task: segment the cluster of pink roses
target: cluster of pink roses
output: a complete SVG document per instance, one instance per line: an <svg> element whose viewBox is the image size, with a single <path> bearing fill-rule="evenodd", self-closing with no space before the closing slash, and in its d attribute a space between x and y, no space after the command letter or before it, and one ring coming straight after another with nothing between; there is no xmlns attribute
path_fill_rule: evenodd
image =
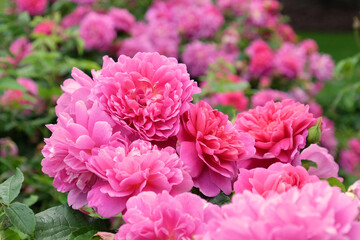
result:
<svg viewBox="0 0 360 240"><path fill-rule="evenodd" d="M247 47L246 52L250 58L249 71L251 77L264 77L278 74L289 79L293 79L298 78L303 79L307 79L312 77L323 82L331 79L334 67L334 63L330 56L326 54L319 54L317 51L317 44L309 39L303 41L297 46L291 43L285 43L276 51L272 50L264 40L258 40L254 41Z"/></svg>
<svg viewBox="0 0 360 240"><path fill-rule="evenodd" d="M43 150L43 172L54 178L54 185L60 192L68 192L68 203L77 209L87 205L93 208L103 217L112 217L124 212L125 223L116 235L116 239L225 239L230 236L263 239L271 232L272 239L302 233L305 238L313 234L332 236L342 235L353 239L360 226L355 220L358 214L357 203L326 183L322 182L318 178L337 177L338 166L327 150L316 145L304 149L309 128L315 125L317 119L309 111L309 107L289 99L278 102L270 101L264 105L238 114L235 124L229 121L228 116L214 109L206 102L190 103L193 95L200 92L195 82L191 80L185 65L157 53L138 53L132 59L122 54L116 62L106 56L101 70L92 72L92 78L74 67L72 74L73 79L66 80L62 87L64 92L58 100L56 108L58 123L48 126L52 133ZM189 192L194 186L205 196L216 197L221 191L227 195L235 191L233 202L220 208ZM310 167L309 171L300 166L302 159L315 161L319 168ZM309 224L310 216L318 224L315 233ZM253 226L258 226L261 231L254 231ZM282 214L276 209L284 209ZM311 199L322 199L317 202ZM243 224L240 228L238 222Z"/></svg>

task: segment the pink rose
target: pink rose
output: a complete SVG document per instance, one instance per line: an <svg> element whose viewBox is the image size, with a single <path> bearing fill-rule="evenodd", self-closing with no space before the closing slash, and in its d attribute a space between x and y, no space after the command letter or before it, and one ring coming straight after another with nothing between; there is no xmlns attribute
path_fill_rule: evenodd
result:
<svg viewBox="0 0 360 240"><path fill-rule="evenodd" d="M47 0L16 0L16 4L18 9L23 12L24 11L30 12L28 13L31 15L40 15L44 13L46 9L48 2Z"/></svg>
<svg viewBox="0 0 360 240"><path fill-rule="evenodd" d="M54 27L54 21L50 20L46 21L44 21L36 25L33 31L33 33L43 34L46 35L51 35L53 31Z"/></svg>
<svg viewBox="0 0 360 240"><path fill-rule="evenodd" d="M96 83L93 98L99 100L102 106L115 122L139 135L144 139L148 140L163 141L177 134L180 128L180 116L189 108L192 95L201 91L191 79L184 64L179 64L175 58L168 58L157 53L138 53L132 58L123 55L119 57L118 62L114 62L112 59L105 57L104 60L103 68L95 78Z"/></svg>
<svg viewBox="0 0 360 240"><path fill-rule="evenodd" d="M157 195L152 192L145 192L141 193L137 196L130 199L127 204L127 211L124 215L125 224L120 227L119 231L116 235L115 240L136 239L179 239L188 240L193 239L197 235L202 235L207 229L207 223L211 218L212 211L219 211L218 207L207 202L195 194L187 193L183 193L174 197L170 196L168 192L164 191Z"/></svg>
<svg viewBox="0 0 360 240"><path fill-rule="evenodd" d="M237 180L234 184L234 189L235 193L242 193L246 190L262 195L263 197L267 197L275 193L282 193L294 187L301 188L307 183L319 181L318 177L309 175L306 169L301 166L293 166L289 164L278 163L274 163L268 169L262 168L257 168L249 170L245 169L240 169L240 173Z"/></svg>
<svg viewBox="0 0 360 240"><path fill-rule="evenodd" d="M238 173L238 163L251 157L254 153L254 139L246 133L241 133L236 130L233 125L228 119L228 116L216 110L212 109L210 105L203 101L201 101L195 105L192 105L189 111L182 116L182 123L181 130L178 135L180 146L180 157L190 169L190 174L193 178L195 187L199 188L201 192L207 196L216 196L221 190L226 194L230 194L232 190L232 185Z"/></svg>
<svg viewBox="0 0 360 240"><path fill-rule="evenodd" d="M238 114L235 124L236 128L240 131L246 132L253 136L255 140L256 153L251 159L241 162L241 167L250 169L256 167L267 167L275 162L290 163L293 165L300 165L300 160L299 156L301 148L305 148L308 129L314 125L317 120L309 111L309 106L301 104L289 99L278 102L268 102L264 106L260 106Z"/></svg>

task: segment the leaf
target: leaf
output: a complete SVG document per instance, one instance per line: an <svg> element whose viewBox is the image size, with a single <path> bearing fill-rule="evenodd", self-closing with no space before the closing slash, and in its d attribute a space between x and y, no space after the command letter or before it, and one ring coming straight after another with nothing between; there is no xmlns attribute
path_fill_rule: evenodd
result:
<svg viewBox="0 0 360 240"><path fill-rule="evenodd" d="M87 227L89 230L92 229L96 230L104 228L104 222L99 220L95 221L78 211L73 210L66 205L62 205L60 206L54 207L46 210L35 215L36 219L35 239L38 240L65 240L69 239L72 234L74 238L75 237L81 237L76 234L80 234L82 230L77 229L83 229L83 227ZM82 233L86 234L86 231Z"/></svg>
<svg viewBox="0 0 360 240"><path fill-rule="evenodd" d="M302 160L301 161L301 165L307 170L309 170L310 167L318 168L318 166L316 162L310 160L306 160L304 159Z"/></svg>
<svg viewBox="0 0 360 240"><path fill-rule="evenodd" d="M97 230L96 230L91 227L86 226L88 227L83 227L78 229L78 230L73 231L70 235L69 240L88 240L97 233Z"/></svg>
<svg viewBox="0 0 360 240"><path fill-rule="evenodd" d="M16 81L16 80L9 78L2 78L0 82L0 90L9 90L7 89L17 90L26 91L27 89Z"/></svg>
<svg viewBox="0 0 360 240"><path fill-rule="evenodd" d="M6 205L8 205L19 195L22 183L24 181L24 177L21 171L17 168L15 174L8 179L0 185L0 202Z"/></svg>
<svg viewBox="0 0 360 240"><path fill-rule="evenodd" d="M330 186L335 186L340 188L342 192L346 192L346 190L344 184L337 179L338 178L332 177L325 180L329 181L328 182Z"/></svg>
<svg viewBox="0 0 360 240"><path fill-rule="evenodd" d="M34 204L38 201L39 197L38 195L30 195L29 197L24 199L23 202L24 204L28 206L32 206Z"/></svg>
<svg viewBox="0 0 360 240"><path fill-rule="evenodd" d="M0 231L0 239L3 240L20 240L20 238L18 234L10 229L6 229L5 231Z"/></svg>
<svg viewBox="0 0 360 240"><path fill-rule="evenodd" d="M226 195L222 192L215 197L208 200L208 202L210 202L219 206L222 206L223 204L230 203L231 201L230 197Z"/></svg>
<svg viewBox="0 0 360 240"><path fill-rule="evenodd" d="M8 207L5 207L4 210L6 215L9 219L12 224L21 231L29 235L33 233L35 229L35 216L33 212L29 207L24 204L17 202L13 203Z"/></svg>

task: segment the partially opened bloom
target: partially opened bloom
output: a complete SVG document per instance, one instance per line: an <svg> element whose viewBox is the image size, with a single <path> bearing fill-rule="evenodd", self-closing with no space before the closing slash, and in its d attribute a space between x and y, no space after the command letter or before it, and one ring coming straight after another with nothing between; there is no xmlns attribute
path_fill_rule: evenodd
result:
<svg viewBox="0 0 360 240"><path fill-rule="evenodd" d="M255 140L256 153L251 159L241 162L241 166L245 168L263 167L267 167L275 162L290 163L293 165L300 165L300 160L299 155L301 149L305 147L307 134L309 128L315 125L317 119L309 112L309 106L301 104L290 99L275 103L272 101L265 104L265 106L260 106L238 114L235 125L238 130L249 133Z"/></svg>
<svg viewBox="0 0 360 240"><path fill-rule="evenodd" d="M175 58L168 58L157 53L138 53L132 58L122 55L119 58L117 62L105 57L103 67L95 79L96 81L93 98L98 99L101 104L103 109L111 116L116 123L138 134L144 139L148 140L163 141L177 134L180 128L180 115L184 113L189 107L189 103L192 99L192 95L201 91L191 79L184 64L179 64Z"/></svg>
<svg viewBox="0 0 360 240"><path fill-rule="evenodd" d="M293 188L281 194L275 194L270 197L265 199L256 193L246 191L242 194L235 194L232 199L232 203L222 206L222 217L213 218L208 224L209 232L206 239L223 240L234 239L281 240L294 239L298 240L315 239L342 239L355 240L359 238L360 230L360 222L355 221L359 211L357 201L352 199L336 187L330 187L327 182L323 181L312 183L308 183L302 188Z"/></svg>
<svg viewBox="0 0 360 240"><path fill-rule="evenodd" d="M310 175L303 166L293 166L289 164L278 163L274 163L268 169L262 168L257 168L249 170L245 169L240 169L240 173L238 179L234 184L234 189L235 193L242 193L246 190L255 193L259 194L264 197L270 196L276 193L282 193L294 187L301 188L307 183L319 181L318 177Z"/></svg>
<svg viewBox="0 0 360 240"><path fill-rule="evenodd" d="M252 137L246 133L238 132L234 127L232 123L228 120L228 116L216 110L212 109L210 105L203 101L201 101L195 105L192 105L190 109L182 117L182 125L181 130L178 135L180 146L180 156L182 160L190 169L190 174L194 181L194 185L199 188L201 192L207 196L216 196L221 190L226 194L230 194L232 190L232 184L236 178L238 173L238 163L251 157L254 153L254 141Z"/></svg>
<svg viewBox="0 0 360 240"><path fill-rule="evenodd" d="M315 144L311 144L311 145L302 151L300 157L303 160L309 160L314 162L317 164L317 168L311 166L308 170L310 174L318 176L320 178L325 178L338 177L339 166L338 165L335 161L333 156L329 154L328 150Z"/></svg>
<svg viewBox="0 0 360 240"><path fill-rule="evenodd" d="M16 0L16 4L18 9L21 11L26 11L31 15L39 15L44 13L46 9L48 2L47 0Z"/></svg>
<svg viewBox="0 0 360 240"><path fill-rule="evenodd" d="M80 28L79 30L81 38L85 41L85 48L89 50L94 49L101 51L106 51L110 46L116 36L115 26L113 20L110 16L93 12L91 12L85 16L82 20L80 24Z"/></svg>
<svg viewBox="0 0 360 240"><path fill-rule="evenodd" d="M87 165L89 169L102 179L95 184L90 191L88 196L89 206L95 208L98 213L104 217L110 217L115 216L120 213L125 209L127 200L131 197L145 191L152 191L156 193L160 193L164 190L173 195L188 191L192 188L193 183L189 174L184 168L183 163L175 152L175 149L168 147L160 150L149 142L141 140L138 140L127 146L121 143L104 146L94 152L94 156L89 161Z"/></svg>

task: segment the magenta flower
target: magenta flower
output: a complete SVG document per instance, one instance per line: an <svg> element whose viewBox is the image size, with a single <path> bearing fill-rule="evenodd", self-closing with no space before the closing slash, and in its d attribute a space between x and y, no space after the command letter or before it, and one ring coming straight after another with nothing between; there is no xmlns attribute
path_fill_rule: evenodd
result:
<svg viewBox="0 0 360 240"><path fill-rule="evenodd" d="M180 146L180 156L182 160L190 169L190 174L194 181L194 185L199 188L202 193L207 196L216 196L221 190L226 194L230 194L232 190L232 185L238 173L238 163L251 157L255 152L253 139L249 134L237 132L232 123L228 120L228 116L216 110L212 109L210 105L203 101L201 101L195 105L192 105L190 109L182 117L182 128L178 135Z"/></svg>
<svg viewBox="0 0 360 240"><path fill-rule="evenodd" d="M129 198L145 191L152 191L156 193L161 193L164 189L172 195L188 191L192 188L193 183L189 174L185 169L182 162L173 148L168 147L160 150L156 146L152 146L149 142L141 140L137 140L128 147L123 144L107 145L94 152L94 156L90 160L88 164L89 169L102 179L95 184L90 191L88 197L88 205L96 209L99 214L104 217L110 217L115 216L123 211L126 207L126 203Z"/></svg>
<svg viewBox="0 0 360 240"><path fill-rule="evenodd" d="M328 150L315 144L311 144L311 145L302 151L299 158L312 161L316 163L318 167L316 168L311 166L308 170L309 174L318 176L320 178L329 178L333 177L338 178L338 174L339 168L338 164L335 161L333 156L329 154Z"/></svg>
<svg viewBox="0 0 360 240"><path fill-rule="evenodd" d="M183 193L174 197L170 196L168 192L164 191L157 195L152 192L145 192L141 193L137 196L130 199L127 204L127 211L124 215L125 224L120 227L119 232L115 235L115 240L119 240L132 239L136 240L145 239L158 239L191 240L200 235L201 236L207 229L207 223L211 218L212 212L219 211L219 208L215 205L208 203L195 194L187 193Z"/></svg>
<svg viewBox="0 0 360 240"><path fill-rule="evenodd" d="M256 193L264 197L268 197L275 193L282 193L294 187L301 188L307 183L319 181L318 177L310 175L303 166L293 166L289 164L278 163L274 163L268 169L262 168L257 168L249 170L245 169L240 169L240 173L237 180L234 184L234 189L235 193L242 193L246 190L251 192Z"/></svg>
<svg viewBox="0 0 360 240"><path fill-rule="evenodd" d="M18 10L22 12L26 11L31 15L40 15L44 13L46 9L48 2L47 0L16 0L16 3Z"/></svg>
<svg viewBox="0 0 360 240"><path fill-rule="evenodd" d="M121 31L130 32L130 31L136 20L134 16L126 9L124 9L112 7L109 11L108 14L112 19L114 23L115 29Z"/></svg>
<svg viewBox="0 0 360 240"><path fill-rule="evenodd" d="M81 38L85 41L85 48L89 50L94 49L101 51L106 51L110 46L114 39L115 39L116 35L115 27L112 18L107 15L99 14L95 12L91 12L85 16L82 20L80 24L80 28L79 30Z"/></svg>
<svg viewBox="0 0 360 240"><path fill-rule="evenodd" d="M251 99L253 108L254 107L259 106L265 106L266 103L270 101L274 101L275 102L290 98L286 92L278 91L280 90L268 89L261 89L263 90L259 90L256 94L254 94Z"/></svg>
<svg viewBox="0 0 360 240"><path fill-rule="evenodd" d="M235 194L231 204L224 205L222 208L222 216L214 217L208 224L209 231L206 239L222 240L235 239L258 239L256 240L277 239L281 240L290 239L302 240L309 239L345 239L354 240L358 239L360 232L360 224L356 219L359 213L358 202L352 199L342 192L336 187L330 187L327 182L323 181L312 183L308 183L302 188L293 188L281 194L275 194L266 199L255 193L246 191L242 194Z"/></svg>
<svg viewBox="0 0 360 240"><path fill-rule="evenodd" d="M94 90L94 99L98 99L104 109L113 119L118 124L138 134L144 139L148 140L163 141L177 134L180 128L180 116L189 108L189 104L192 99L192 95L201 92L195 82L191 80L186 70L186 66L182 64L178 64L177 60L173 58L167 58L156 53L138 53L132 59L123 55L119 57L118 62L114 62L112 59L105 57L103 67L95 79L96 83Z"/></svg>
<svg viewBox="0 0 360 240"><path fill-rule="evenodd" d="M293 165L300 165L300 160L299 156L301 148L305 148L308 129L314 125L317 120L309 111L309 106L301 104L289 99L278 102L269 102L263 107L259 106L246 112L238 113L235 125L238 130L249 133L255 140L256 153L251 159L241 162L241 167L250 169L256 167L267 167L275 162L290 163Z"/></svg>
<svg viewBox="0 0 360 240"><path fill-rule="evenodd" d="M330 55L326 54L323 54L315 53L310 56L310 62L309 67L310 65L310 70L314 77L323 82L329 80L333 77L334 63Z"/></svg>
<svg viewBox="0 0 360 240"><path fill-rule="evenodd" d="M297 47L294 45L290 43L284 43L278 51L276 52L274 62L275 67L280 74L290 79L293 79L301 76L304 70L305 60L306 62L306 57L304 49Z"/></svg>
<svg viewBox="0 0 360 240"><path fill-rule="evenodd" d="M38 87L36 83L32 80L27 78L18 78L16 81L26 89L26 91L17 90L9 89L5 90L2 96L0 96L0 105L6 106L10 106L15 103L17 104L24 105L29 105L36 106L37 102L38 101L31 101L26 98L26 94L36 98L38 97Z"/></svg>
<svg viewBox="0 0 360 240"><path fill-rule="evenodd" d="M231 92L217 93L212 96L212 100L211 101L213 105L233 106L238 111L243 111L247 109L248 104L248 100L247 98L242 91L234 91L236 92Z"/></svg>
<svg viewBox="0 0 360 240"><path fill-rule="evenodd" d="M54 21L50 20L44 21L38 24L34 27L33 33L48 35L51 35L53 31L54 27Z"/></svg>

